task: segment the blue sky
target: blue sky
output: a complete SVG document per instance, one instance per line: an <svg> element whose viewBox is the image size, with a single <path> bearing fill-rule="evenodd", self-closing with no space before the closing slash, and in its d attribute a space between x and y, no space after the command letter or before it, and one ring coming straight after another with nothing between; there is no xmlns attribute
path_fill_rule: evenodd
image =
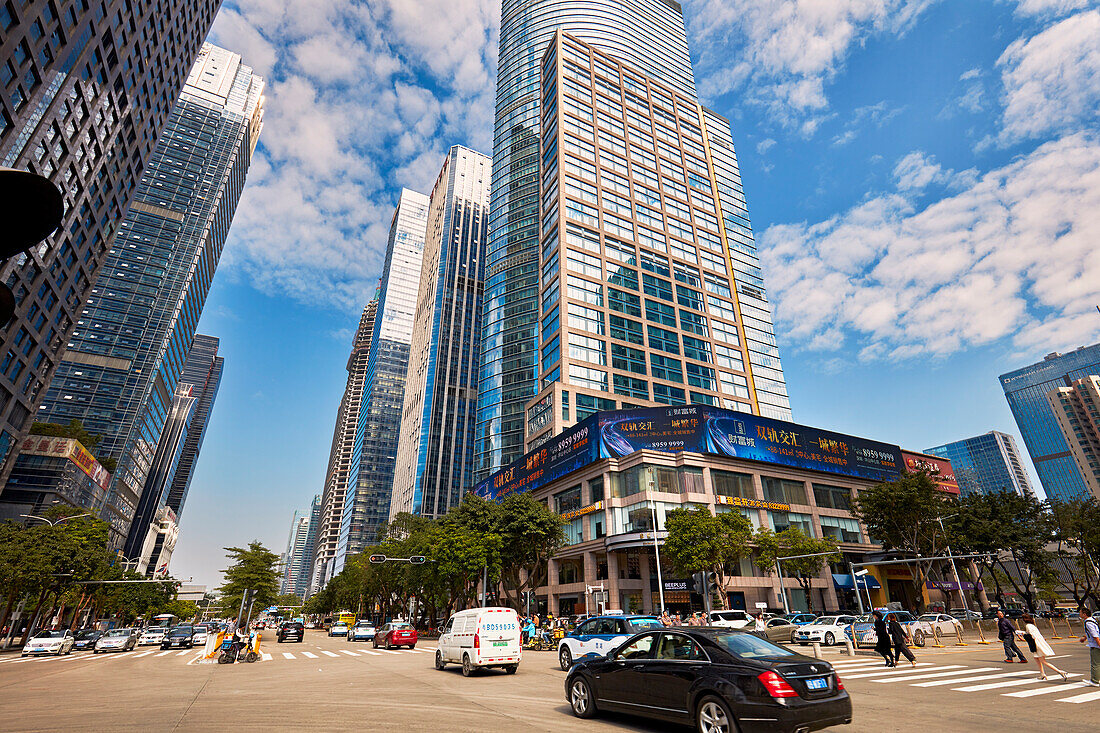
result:
<svg viewBox="0 0 1100 733"><path fill-rule="evenodd" d="M997 429L1019 435L996 379L1004 371L1100 338L1100 216L1100 3L1094 0L687 0L683 5L703 103L732 119L748 202L763 260L796 421L920 448ZM352 331L379 277L390 213L402 185L427 192L450 145L461 143L490 154L499 0L239 1L223 4L211 40L238 52L268 80L265 130L199 330L220 337L227 370L183 518L172 572L214 585L225 565L221 547L259 539L277 551L284 549L292 511L321 491Z"/></svg>

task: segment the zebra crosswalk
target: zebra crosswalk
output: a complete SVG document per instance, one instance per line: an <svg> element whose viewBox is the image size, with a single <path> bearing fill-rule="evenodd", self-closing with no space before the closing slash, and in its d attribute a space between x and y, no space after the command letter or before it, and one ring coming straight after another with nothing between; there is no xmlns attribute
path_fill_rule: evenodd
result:
<svg viewBox="0 0 1100 733"><path fill-rule="evenodd" d="M341 649L337 652L326 650L319 650L320 654L324 655L330 658L339 658L343 655L350 657L362 657L392 655L401 655L427 653L434 653L434 649L411 649L389 650L381 649L377 650L365 649L359 649L353 650ZM287 660L308 659L320 659L317 653L306 651L298 651L294 652L279 652L278 655L263 651L261 661L273 661L280 658Z"/></svg>
<svg viewBox="0 0 1100 733"><path fill-rule="evenodd" d="M948 688L949 692L970 694L987 692L1014 699L1043 698L1065 703L1078 704L1100 701L1100 691L1083 683L1079 673L1067 673L1068 681L1056 676L1040 681L1036 669L1008 671L1001 666L972 666L964 664L950 664L936 665L926 662L911 666L904 665L885 669L881 660L869 659L845 659L831 662L845 684L853 680L864 680L869 683L888 684L904 684L916 688Z"/></svg>

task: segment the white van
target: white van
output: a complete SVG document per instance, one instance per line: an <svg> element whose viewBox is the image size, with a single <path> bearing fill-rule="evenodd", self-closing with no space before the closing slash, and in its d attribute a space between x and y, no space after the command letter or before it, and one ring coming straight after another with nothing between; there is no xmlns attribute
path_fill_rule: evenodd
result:
<svg viewBox="0 0 1100 733"><path fill-rule="evenodd" d="M484 667L503 667L508 674L513 674L517 671L521 658L521 633L519 616L514 609L502 607L484 607L461 611L453 615L446 623L439 639L435 659L436 669L443 669L447 663L461 663L463 676L469 676L474 669Z"/></svg>

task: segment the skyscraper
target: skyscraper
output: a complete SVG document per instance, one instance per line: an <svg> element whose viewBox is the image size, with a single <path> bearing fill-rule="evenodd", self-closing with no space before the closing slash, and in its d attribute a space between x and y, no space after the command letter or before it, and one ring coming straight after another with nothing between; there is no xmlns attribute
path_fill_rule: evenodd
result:
<svg viewBox="0 0 1100 733"><path fill-rule="evenodd" d="M346 367L348 373L346 385L338 410L321 503L312 564L310 592L316 592L332 577L352 459L353 455L378 303L377 296L364 307Z"/></svg>
<svg viewBox="0 0 1100 733"><path fill-rule="evenodd" d="M745 321L737 326L745 338L732 345L739 350L748 349L747 388L754 411L785 419L791 414L746 210L727 122L699 109L680 4L669 0L503 0L498 74L489 247L487 251L476 456L477 475L483 477L524 453L526 405L548 384L540 379L539 353L549 335L540 326L540 265L548 263L546 252L540 257L540 227L546 220L540 220L540 65L556 31L565 31L630 68L635 76L661 85L664 93L695 102L695 127L707 124L706 174L717 191L712 217L722 222L721 258L732 261L737 292L730 297L742 304ZM577 119L581 129L593 130L594 120ZM691 205L685 182L681 205ZM613 213L632 222L636 214ZM560 149L545 151L550 159L560 154ZM760 378L748 371L759 364ZM660 151L649 154L655 165ZM665 202L654 204L660 212Z"/></svg>
<svg viewBox="0 0 1100 733"><path fill-rule="evenodd" d="M138 3L116 0L91 3L33 0L0 3L0 166L30 170L48 177L64 192L65 214L60 227L42 244L0 266L0 277L16 294L16 315L0 334L0 486L11 470L11 448L29 427L102 266L115 243L116 228L129 209L143 171L220 4L220 0L166 0Z"/></svg>
<svg viewBox="0 0 1100 733"><path fill-rule="evenodd" d="M1055 389L1072 386L1075 381L1100 373L1100 343L1063 354L1056 352L1047 355L1042 362L1018 369L1000 376L1000 381L1044 490L1049 498L1061 500L1084 499L1090 496L1089 490L1048 400L1047 394Z"/></svg>
<svg viewBox="0 0 1100 733"><path fill-rule="evenodd" d="M348 555L355 554L374 541L380 528L388 519L413 326L418 297L428 209L428 196L404 188L391 222L384 267L378 293L378 302L365 379L365 386L356 433L334 564L335 573L343 568Z"/></svg>
<svg viewBox="0 0 1100 733"><path fill-rule="evenodd" d="M165 503L182 517L184 505L220 385L224 368L224 358L218 355L220 339L202 334L196 334L186 359L179 382L191 385L196 399L186 430L182 450L171 476Z"/></svg>
<svg viewBox="0 0 1100 733"><path fill-rule="evenodd" d="M430 197L418 302L416 306L389 517L404 511L428 517L439 517L460 501L463 491L473 486L473 451L476 415L477 365L483 283L484 250L488 229L488 206L491 158L461 146L454 146L448 154Z"/></svg>
<svg viewBox="0 0 1100 733"><path fill-rule="evenodd" d="M1008 491L1024 496L1034 495L1034 490L1022 462L1013 436L997 431L991 432L927 449L925 453L950 460L952 468L962 496Z"/></svg>
<svg viewBox="0 0 1100 733"><path fill-rule="evenodd" d="M38 415L39 421L81 420L89 430L103 436L99 456L117 459L106 518L119 534L128 533L139 504L143 504L141 525L127 538L126 547L136 553L144 538L145 526L161 503L156 495L143 498L153 456L222 251L262 125L264 83L236 54L205 43L137 189L130 212L121 223L102 275L94 287Z"/></svg>
<svg viewBox="0 0 1100 733"><path fill-rule="evenodd" d="M310 519L309 514L303 515L296 511L293 515L288 540L287 548L283 556L283 579L280 587L283 594L290 593L303 594L298 588L308 585L308 542Z"/></svg>
<svg viewBox="0 0 1100 733"><path fill-rule="evenodd" d="M1100 501L1100 375L1091 374L1075 381L1070 386L1058 387L1047 393L1048 401L1086 487L1093 497Z"/></svg>

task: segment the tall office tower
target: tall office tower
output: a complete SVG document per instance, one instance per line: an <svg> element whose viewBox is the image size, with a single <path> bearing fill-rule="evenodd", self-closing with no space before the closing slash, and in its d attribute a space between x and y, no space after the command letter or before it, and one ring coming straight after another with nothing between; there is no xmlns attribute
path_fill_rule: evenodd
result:
<svg viewBox="0 0 1100 733"><path fill-rule="evenodd" d="M564 32L559 32L547 51L542 67L541 223L540 390L527 412L526 442L535 445L598 410L654 405L703 404L788 418L785 394L778 394L782 372L762 365L761 358L779 361L762 335L764 310L748 305L744 278L755 277L751 298L758 296L759 270L733 258L742 233L730 230L727 201L740 189L726 120L702 108L696 100Z"/></svg>
<svg viewBox="0 0 1100 733"><path fill-rule="evenodd" d="M348 478L333 570L339 573L348 558L376 540L379 529L388 520L396 454L404 401L404 389L419 288L429 200L427 196L404 188L391 222L384 268L378 291L378 304L364 384L364 389Z"/></svg>
<svg viewBox="0 0 1100 733"><path fill-rule="evenodd" d="M498 74L489 247L487 251L482 344L479 373L478 432L475 465L480 478L505 465L525 451L525 407L547 384L540 382L539 351L543 341L539 322L540 278L539 161L540 139L540 63L557 30L566 31L635 70L637 75L662 85L665 91L695 102L697 98L680 4L669 0L503 0ZM754 319L744 323L745 336L760 340L748 343L750 359L761 364L762 380L749 379L750 400L762 414L789 418L789 406L748 220L727 124L724 129L706 130L711 152L707 166L717 179L719 209L710 214L722 222L728 254L735 262L736 298L747 303L743 311ZM577 120L582 129L592 130L592 120ZM682 205L689 205L685 182ZM745 341L732 344L739 351Z"/></svg>
<svg viewBox="0 0 1100 733"><path fill-rule="evenodd" d="M5 483L12 466L11 448L30 426L83 307L113 244L116 228L129 209L137 183L168 119L176 98L220 4L220 0L160 0L156 2L53 0L23 0L0 3L0 166L30 170L50 178L64 193L65 213L60 227L41 245L0 265L0 279L16 293L15 317L0 330L0 487Z"/></svg>
<svg viewBox="0 0 1100 733"><path fill-rule="evenodd" d="M346 494L367 370L378 302L377 295L364 307L346 367L348 374L346 385L338 410L322 496L312 564L310 593L317 592L331 579Z"/></svg>
<svg viewBox="0 0 1100 733"><path fill-rule="evenodd" d="M1034 491L1012 436L997 430L980 435L927 449L925 453L950 460L953 471L962 495L998 493L1006 491L1016 493L1021 496L1034 496Z"/></svg>
<svg viewBox="0 0 1100 733"><path fill-rule="evenodd" d="M100 280L96 283L37 417L41 421L81 420L90 431L103 436L99 455L117 459L106 518L117 533L129 534L125 547L135 554L161 501L158 493L144 491L153 456L222 251L262 124L264 83L236 54L205 43L137 188L131 210L120 225ZM135 514L141 517L132 533Z"/></svg>
<svg viewBox="0 0 1100 733"><path fill-rule="evenodd" d="M166 497L164 503L181 517L187 495L220 385L224 368L224 358L218 355L220 340L216 337L196 333L181 373L180 383L191 385L196 402L187 425L181 453L171 474Z"/></svg>
<svg viewBox="0 0 1100 733"><path fill-rule="evenodd" d="M1100 376L1091 374L1074 382L1069 386L1056 388L1047 393L1048 401L1086 487L1093 497L1100 501Z"/></svg>
<svg viewBox="0 0 1100 733"><path fill-rule="evenodd" d="M308 536L310 517L302 515L295 511L292 518L287 547L283 555L284 565L283 579L280 588L280 593L298 593L297 587L302 583L302 576L308 574L308 568L306 555L308 548Z"/></svg>
<svg viewBox="0 0 1100 733"><path fill-rule="evenodd" d="M427 517L440 517L461 500L462 493L473 485L473 452L476 422L477 366L483 283L484 251L488 230L488 206L491 158L458 145L450 150L430 196L421 277L412 336L389 518L403 511Z"/></svg>
<svg viewBox="0 0 1100 733"><path fill-rule="evenodd" d="M1055 352L1048 355L1041 362L1001 375L1000 382L1046 494L1051 500L1087 499L1091 494L1052 409L1046 394L1061 387L1070 387L1078 380L1100 373L1100 343L1064 354Z"/></svg>

